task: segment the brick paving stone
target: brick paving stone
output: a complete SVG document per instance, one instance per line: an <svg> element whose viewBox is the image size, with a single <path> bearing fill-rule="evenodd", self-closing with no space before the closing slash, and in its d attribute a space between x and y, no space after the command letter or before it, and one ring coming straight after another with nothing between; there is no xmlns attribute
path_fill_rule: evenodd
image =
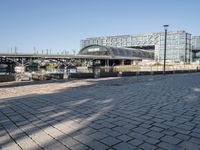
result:
<svg viewBox="0 0 200 150"><path fill-rule="evenodd" d="M43 130L45 131L45 132L54 138L57 139L58 137L63 135L63 133L57 129L52 127L53 126L49 126Z"/></svg>
<svg viewBox="0 0 200 150"><path fill-rule="evenodd" d="M172 136L176 134L176 132L169 130L165 130L160 133L162 133L167 135Z"/></svg>
<svg viewBox="0 0 200 150"><path fill-rule="evenodd" d="M14 149L19 150L21 149L17 143L15 143L15 142L9 135L6 131L1 131L0 142L0 147L3 149L12 150L16 150Z"/></svg>
<svg viewBox="0 0 200 150"><path fill-rule="evenodd" d="M162 142L157 145L159 148L162 148L166 150L182 150L182 148L180 147L175 146L171 144L164 142Z"/></svg>
<svg viewBox="0 0 200 150"><path fill-rule="evenodd" d="M189 139L190 137L190 136L182 134L178 134L174 136L182 140L186 140L185 141Z"/></svg>
<svg viewBox="0 0 200 150"><path fill-rule="evenodd" d="M30 135L29 136L37 143L43 148L48 148L48 149L52 147L53 148L54 146L52 145L58 145L60 149L63 148L63 149L67 149L67 148L63 146L65 145L62 145L56 141L51 137L49 135L42 131L39 132L35 133L34 133ZM48 142L51 142L51 144L48 144Z"/></svg>
<svg viewBox="0 0 200 150"><path fill-rule="evenodd" d="M145 150L155 150L156 148L156 146L146 143L145 143L141 145L140 144L140 148L144 149Z"/></svg>
<svg viewBox="0 0 200 150"><path fill-rule="evenodd" d="M124 134L117 137L117 138L125 142L126 142L132 139L133 138L127 135Z"/></svg>
<svg viewBox="0 0 200 150"><path fill-rule="evenodd" d="M73 138L84 144L86 144L90 142L91 141L93 141L93 138L89 136L83 134L79 134L73 137Z"/></svg>
<svg viewBox="0 0 200 150"><path fill-rule="evenodd" d="M87 143L88 146L95 150L105 150L109 148L108 146L99 142L95 140L92 140L94 141L89 141L91 142Z"/></svg>
<svg viewBox="0 0 200 150"><path fill-rule="evenodd" d="M148 139L148 137L142 134L141 134L134 132L129 133L131 134L127 134L130 136L137 139L142 140Z"/></svg>
<svg viewBox="0 0 200 150"><path fill-rule="evenodd" d="M13 143L3 146L2 150L21 150L21 149L16 143L12 142Z"/></svg>
<svg viewBox="0 0 200 150"><path fill-rule="evenodd" d="M178 123L170 121L165 122L162 124L166 124L165 125L174 127L178 125Z"/></svg>
<svg viewBox="0 0 200 150"><path fill-rule="evenodd" d="M192 129L193 132L200 133L200 126L199 128L195 127L197 128Z"/></svg>
<svg viewBox="0 0 200 150"><path fill-rule="evenodd" d="M82 128L80 132L84 134L89 135L94 133L98 131L90 127L87 127L83 129Z"/></svg>
<svg viewBox="0 0 200 150"><path fill-rule="evenodd" d="M164 130L164 129L157 127L154 126L149 129L155 131L160 132Z"/></svg>
<svg viewBox="0 0 200 150"><path fill-rule="evenodd" d="M153 126L159 127L165 129L169 129L169 126L165 125L167 124L159 123L154 123Z"/></svg>
<svg viewBox="0 0 200 150"><path fill-rule="evenodd" d="M185 119L177 118L173 121L179 124L182 124L186 122L188 120Z"/></svg>
<svg viewBox="0 0 200 150"><path fill-rule="evenodd" d="M130 132L131 131L127 129L122 127L116 127L111 129L117 132L119 132L123 134L126 134Z"/></svg>
<svg viewBox="0 0 200 150"><path fill-rule="evenodd" d="M153 138L149 138L145 140L146 142L150 144L155 145L160 142L160 140Z"/></svg>
<svg viewBox="0 0 200 150"><path fill-rule="evenodd" d="M136 146L142 145L140 144L144 143L144 141L136 139L134 139L128 142L129 143L133 145Z"/></svg>
<svg viewBox="0 0 200 150"><path fill-rule="evenodd" d="M143 134L148 132L151 131L147 129L142 127L137 127L139 128L135 128L132 130L141 134Z"/></svg>
<svg viewBox="0 0 200 150"><path fill-rule="evenodd" d="M98 131L94 133L89 135L91 137L97 140L100 140L108 136L107 134L106 134Z"/></svg>
<svg viewBox="0 0 200 150"><path fill-rule="evenodd" d="M198 138L192 137L189 141L193 143L195 143L199 145L200 145L200 138Z"/></svg>
<svg viewBox="0 0 200 150"><path fill-rule="evenodd" d="M199 150L200 149L200 145L198 145L194 143L188 141L184 141L179 144L179 145L182 149L193 150Z"/></svg>
<svg viewBox="0 0 200 150"><path fill-rule="evenodd" d="M187 130L176 127L174 127L170 129L173 130L175 132L177 132L183 134L190 134L192 132L189 130Z"/></svg>
<svg viewBox="0 0 200 150"><path fill-rule="evenodd" d="M88 150L89 149L88 146L87 146L83 144L79 143L70 147L70 150Z"/></svg>
<svg viewBox="0 0 200 150"><path fill-rule="evenodd" d="M153 138L158 139L159 139L165 135L163 134L155 131L151 131L146 134L144 135L146 135Z"/></svg>
<svg viewBox="0 0 200 150"><path fill-rule="evenodd" d="M112 146L116 144L121 142L121 140L119 140L113 137L107 137L103 139L102 138L101 142L109 146Z"/></svg>
<svg viewBox="0 0 200 150"><path fill-rule="evenodd" d="M113 128L117 126L118 125L116 125L112 123L106 122L104 121L102 124L103 126L109 128Z"/></svg>
<svg viewBox="0 0 200 150"><path fill-rule="evenodd" d="M99 129L104 128L104 126L100 124L95 123L88 125L93 128L98 130Z"/></svg>
<svg viewBox="0 0 200 150"><path fill-rule="evenodd" d="M11 126L7 126L6 129L9 134L9 136L11 136L19 146L23 149L41 149L41 147L37 144L28 136L23 132L24 131L18 128L13 124Z"/></svg>
<svg viewBox="0 0 200 150"><path fill-rule="evenodd" d="M130 130L137 127L136 125L131 124L127 124L123 126L122 127Z"/></svg>
<svg viewBox="0 0 200 150"><path fill-rule="evenodd" d="M192 130L193 128L194 127L187 125L183 124L179 124L181 125L178 125L178 129L179 128L186 130Z"/></svg>
<svg viewBox="0 0 200 150"><path fill-rule="evenodd" d="M138 148L134 146L125 142L121 142L123 143L120 143L114 146L115 149L118 150L133 150Z"/></svg>
<svg viewBox="0 0 200 150"><path fill-rule="evenodd" d="M103 128L99 130L97 130L111 136L115 137L123 134L121 133L108 128Z"/></svg>
<svg viewBox="0 0 200 150"><path fill-rule="evenodd" d="M158 150L164 150L166 149L160 148L155 149Z"/></svg>
<svg viewBox="0 0 200 150"><path fill-rule="evenodd" d="M51 142L47 144L46 143L45 149L52 150L57 150L55 149L62 150L70 150L70 149L61 144L56 142L57 143L53 142L51 144Z"/></svg>
<svg viewBox="0 0 200 150"><path fill-rule="evenodd" d="M132 120L130 124L132 124L136 126L137 126L141 124L142 124L142 122L135 120L133 120L133 122Z"/></svg>
<svg viewBox="0 0 200 150"><path fill-rule="evenodd" d="M165 137L161 138L162 141L172 144L176 145L177 144L181 142L181 140L177 138L170 136L166 135L168 136L163 136Z"/></svg>
<svg viewBox="0 0 200 150"><path fill-rule="evenodd" d="M152 127L152 125L144 123L145 124L141 124L140 127L143 127L147 129L151 127Z"/></svg>
<svg viewBox="0 0 200 150"><path fill-rule="evenodd" d="M79 142L71 137L60 137L59 140L62 144L70 148L71 147L80 143L81 142Z"/></svg>
<svg viewBox="0 0 200 150"><path fill-rule="evenodd" d="M118 126L123 126L127 124L126 122L122 121L116 121L118 122L114 122L112 123Z"/></svg>
<svg viewBox="0 0 200 150"><path fill-rule="evenodd" d="M190 135L197 138L200 138L200 133L192 132L191 131Z"/></svg>
<svg viewBox="0 0 200 150"><path fill-rule="evenodd" d="M35 149L40 150L41 149L42 150L42 148L37 144L29 137L27 136L23 136L23 138L17 139L15 139L18 145L23 149Z"/></svg>
<svg viewBox="0 0 200 150"><path fill-rule="evenodd" d="M161 123L165 121L165 120L158 118L154 118L151 120L157 123Z"/></svg>

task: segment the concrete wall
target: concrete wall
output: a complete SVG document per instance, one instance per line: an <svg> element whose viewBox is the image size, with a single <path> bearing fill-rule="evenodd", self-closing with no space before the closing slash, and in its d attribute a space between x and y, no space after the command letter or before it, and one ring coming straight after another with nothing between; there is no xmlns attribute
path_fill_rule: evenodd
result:
<svg viewBox="0 0 200 150"><path fill-rule="evenodd" d="M63 74L57 73L54 73L50 74L43 74L45 75L39 74L33 74L32 77L33 80L45 80L58 79L63 79Z"/></svg>
<svg viewBox="0 0 200 150"><path fill-rule="evenodd" d="M71 73L70 76L70 78L76 78L85 79L90 78L94 78L94 74L92 73Z"/></svg>
<svg viewBox="0 0 200 150"><path fill-rule="evenodd" d="M0 82L6 82L15 81L15 76L13 75L0 75Z"/></svg>
<svg viewBox="0 0 200 150"><path fill-rule="evenodd" d="M99 76L99 78L112 77L118 77L122 76L120 77L131 76L136 76L151 75L156 75L163 74L163 71L152 71L154 72L148 71L144 71L140 72L120 72L122 73L116 72L101 72ZM93 73L72 73L70 76L70 78L85 79L93 78L95 77ZM183 73L189 73L196 72L200 72L200 70L177 70L175 71L166 71L166 74Z"/></svg>
<svg viewBox="0 0 200 150"><path fill-rule="evenodd" d="M118 72L102 72L101 74L100 72L100 77L117 77L118 76Z"/></svg>

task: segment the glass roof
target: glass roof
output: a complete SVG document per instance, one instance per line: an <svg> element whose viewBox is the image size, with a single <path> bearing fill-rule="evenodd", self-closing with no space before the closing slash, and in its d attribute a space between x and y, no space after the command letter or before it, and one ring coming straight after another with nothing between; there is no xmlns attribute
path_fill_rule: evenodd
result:
<svg viewBox="0 0 200 150"><path fill-rule="evenodd" d="M79 54L82 55L94 55L113 56L130 57L149 58L152 58L153 60L154 56L154 52L145 50L130 48L114 47L108 46L94 45L90 45L80 50Z"/></svg>

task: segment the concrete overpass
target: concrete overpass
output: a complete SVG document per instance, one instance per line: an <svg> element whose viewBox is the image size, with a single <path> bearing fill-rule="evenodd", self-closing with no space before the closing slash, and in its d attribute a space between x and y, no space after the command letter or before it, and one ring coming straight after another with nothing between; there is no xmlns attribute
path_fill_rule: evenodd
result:
<svg viewBox="0 0 200 150"><path fill-rule="evenodd" d="M37 60L41 61L48 60L58 62L59 64L63 64L66 66L68 66L68 64L72 64L77 60L81 61L82 62L91 62L93 65L98 63L104 66L111 66L114 64L120 65L119 64L123 65L128 63L129 64L130 64L136 61L141 61L142 59L143 58L135 57L129 57L117 56L113 56L107 55L109 56L90 55L63 55L37 54L12 54L0 53L0 65L2 64L6 64L8 67L7 72L14 72L16 66L20 66L24 67L31 62L33 62Z"/></svg>
<svg viewBox="0 0 200 150"><path fill-rule="evenodd" d="M114 60L118 59L123 60L123 59L132 60L140 60L144 58L136 57L131 57L115 56L108 56L92 55L53 55L47 54L49 55L45 54L12 54L0 53L0 58L4 58L17 59L36 59L40 58L45 59L63 59L67 60L74 59L87 59L91 60L98 59L110 59L110 60L114 59Z"/></svg>

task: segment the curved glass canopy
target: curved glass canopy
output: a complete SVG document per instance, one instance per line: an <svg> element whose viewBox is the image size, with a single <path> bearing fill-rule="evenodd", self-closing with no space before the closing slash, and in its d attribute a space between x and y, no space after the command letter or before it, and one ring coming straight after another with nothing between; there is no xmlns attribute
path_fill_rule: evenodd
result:
<svg viewBox="0 0 200 150"><path fill-rule="evenodd" d="M126 57L130 57L147 58L152 58L153 60L154 56L154 52L150 51L152 52L148 51L139 49L129 48L114 47L108 46L94 45L90 45L86 47L84 47L84 48L80 50L79 54L82 55L96 55L107 56L111 56L116 57L114 56Z"/></svg>

